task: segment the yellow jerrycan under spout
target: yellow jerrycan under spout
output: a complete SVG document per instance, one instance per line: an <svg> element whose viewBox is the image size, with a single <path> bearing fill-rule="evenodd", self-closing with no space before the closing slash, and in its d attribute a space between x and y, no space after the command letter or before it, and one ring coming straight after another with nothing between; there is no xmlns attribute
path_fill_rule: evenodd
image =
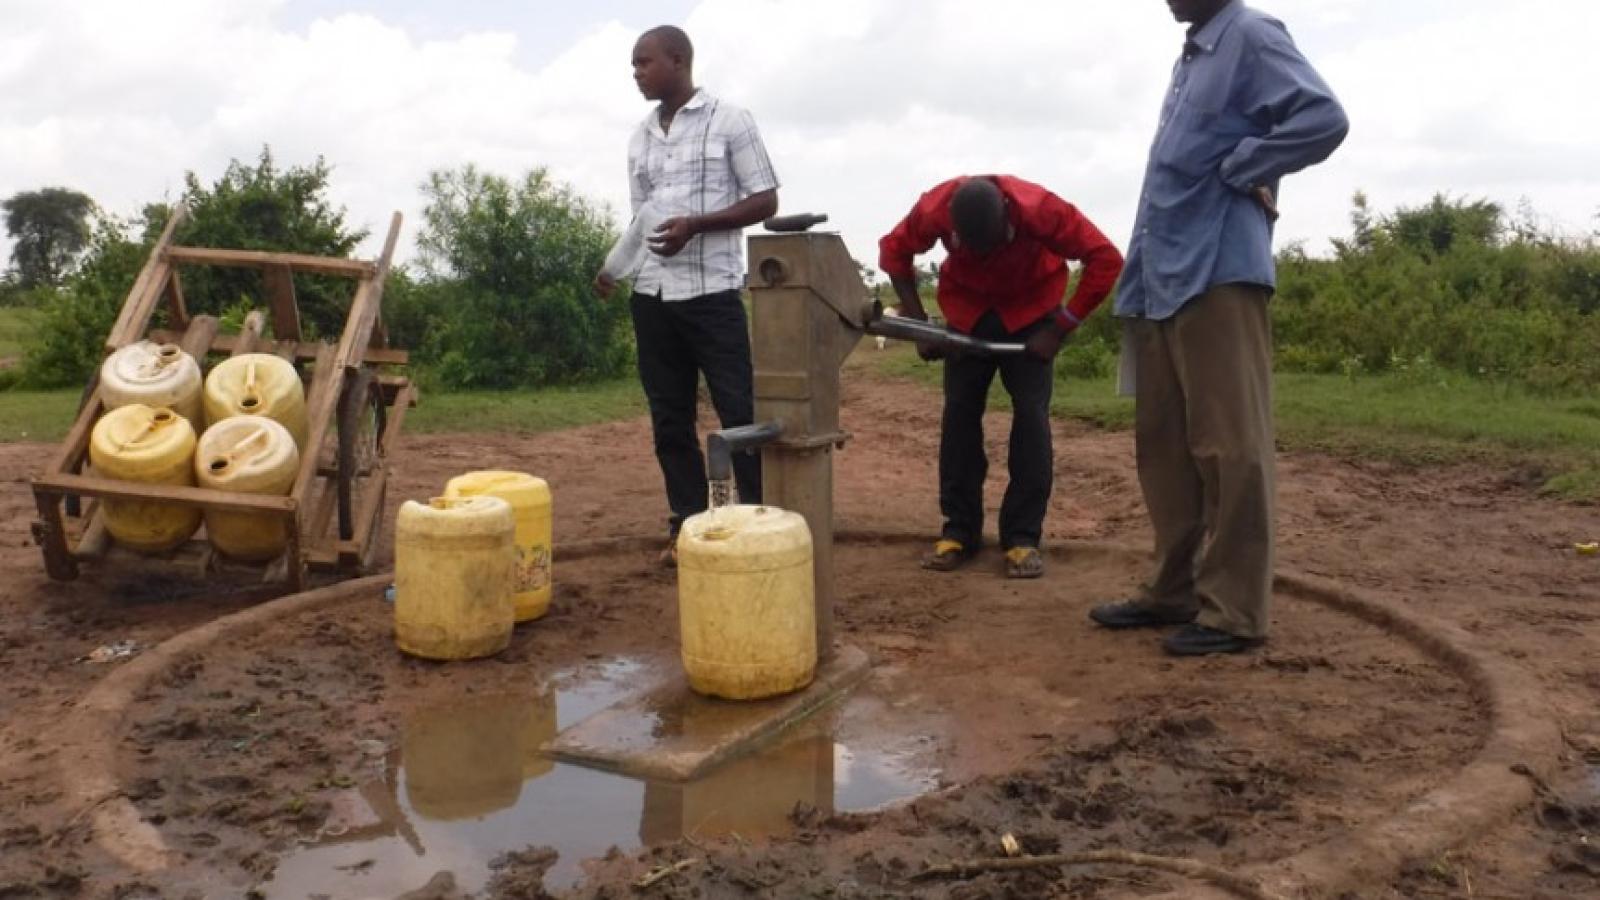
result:
<svg viewBox="0 0 1600 900"><path fill-rule="evenodd" d="M689 518L682 527L677 544L682 660L691 688L702 694L734 700L760 699L804 688L814 677L817 660L812 540L809 528L801 515L772 507L742 505L717 508Z"/></svg>
<svg viewBox="0 0 1600 900"><path fill-rule="evenodd" d="M205 380L204 403L207 424L213 424L238 415L258 415L273 419L288 429L301 453L305 452L309 433L304 388L300 376L290 362L271 354L244 354L226 360L216 366Z"/></svg>
<svg viewBox="0 0 1600 900"><path fill-rule="evenodd" d="M395 542L395 639L400 650L416 656L440 660L468 659L496 654L509 644L514 624L515 519L510 504L496 497L435 498L426 505L408 500L399 510Z"/></svg>
<svg viewBox="0 0 1600 900"><path fill-rule="evenodd" d="M155 485L194 486L195 478L192 465L196 444L195 430L185 418L168 408L155 409L141 404L130 404L104 414L91 432L89 454L94 473L104 478ZM159 553L174 549L189 539L201 524L200 508L162 502L106 499L101 506L107 531L118 544L144 553Z"/></svg>
<svg viewBox="0 0 1600 900"><path fill-rule="evenodd" d="M517 561L515 593L515 621L519 623L535 620L545 615L551 603L553 554L552 539L552 496L547 483L542 479L524 473L507 471L480 471L462 475L450 480L445 489L445 497L493 496L510 503L516 519L516 535Z"/></svg>
<svg viewBox="0 0 1600 900"><path fill-rule="evenodd" d="M291 491L299 469L299 454L293 437L283 425L263 416L238 416L222 420L208 428L199 441L194 464L197 481L203 487L239 493L287 496ZM284 517L269 514L207 510L204 517L209 541L223 555L240 561L263 562L283 554L287 544L287 523Z"/></svg>
<svg viewBox="0 0 1600 900"><path fill-rule="evenodd" d="M138 403L154 408L169 408L189 421L197 433L204 428L201 397L202 381L199 363L177 345L141 341L122 348L108 356L101 367L99 389L101 399L108 410Z"/></svg>

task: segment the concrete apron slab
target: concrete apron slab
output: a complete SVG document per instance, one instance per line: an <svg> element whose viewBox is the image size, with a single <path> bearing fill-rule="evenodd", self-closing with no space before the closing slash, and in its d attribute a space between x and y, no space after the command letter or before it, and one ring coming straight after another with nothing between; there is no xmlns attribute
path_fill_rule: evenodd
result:
<svg viewBox="0 0 1600 900"><path fill-rule="evenodd" d="M728 701L704 697L691 690L682 674L660 687L607 708L566 729L541 749L561 761L649 780L681 782L694 780L724 763L747 754L840 697L864 679L871 669L867 655L857 647L839 646L830 659L820 662L813 682L805 689L780 697L757 701Z"/></svg>

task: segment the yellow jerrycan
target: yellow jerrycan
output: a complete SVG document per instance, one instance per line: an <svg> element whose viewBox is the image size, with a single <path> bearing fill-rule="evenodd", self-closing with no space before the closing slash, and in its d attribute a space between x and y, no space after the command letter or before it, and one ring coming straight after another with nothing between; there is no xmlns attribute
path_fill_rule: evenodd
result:
<svg viewBox="0 0 1600 900"><path fill-rule="evenodd" d="M434 498L427 505L408 500L399 510L395 542L395 638L400 650L416 656L441 660L470 659L494 654L508 646L514 624L515 519L510 504L496 497Z"/></svg>
<svg viewBox="0 0 1600 900"><path fill-rule="evenodd" d="M452 478L446 485L445 497L495 496L511 504L517 522L516 533L517 558L515 606L515 621L520 623L537 619L547 614L552 596L552 496L545 480L524 473L505 471L479 471Z"/></svg>
<svg viewBox="0 0 1600 900"><path fill-rule="evenodd" d="M196 445L195 431L188 420L170 409L133 404L106 412L92 430L89 450L91 466L98 477L156 485L195 486L192 464ZM197 529L201 520L201 509L157 501L105 500L101 507L107 531L119 544L141 552L156 553L168 551L184 543Z"/></svg>
<svg viewBox="0 0 1600 900"><path fill-rule="evenodd" d="M810 531L801 515L771 507L742 505L718 508L689 518L681 529L677 546L682 660L691 687L701 694L735 700L756 699L792 692L810 683L816 666L813 553Z"/></svg>
<svg viewBox="0 0 1600 900"><path fill-rule="evenodd" d="M243 354L226 360L214 367L204 383L204 409L208 425L239 415L258 415L274 419L287 428L294 439L297 447L303 454L308 436L308 428L304 386L293 365L280 357L268 354Z"/></svg>
<svg viewBox="0 0 1600 900"><path fill-rule="evenodd" d="M159 344L149 341L141 341L121 348L106 358L100 369L99 395L108 410L138 403L154 408L170 408L189 421L197 432L203 428L201 394L202 381L199 363L176 344Z"/></svg>
<svg viewBox="0 0 1600 900"><path fill-rule="evenodd" d="M200 439L193 463L199 486L232 492L284 496L290 494L299 469L299 454L293 438L284 426L264 416L239 416L225 419L208 428ZM263 562L283 554L287 543L287 523L282 517L256 513L207 510L204 516L209 541L222 555L242 561Z"/></svg>

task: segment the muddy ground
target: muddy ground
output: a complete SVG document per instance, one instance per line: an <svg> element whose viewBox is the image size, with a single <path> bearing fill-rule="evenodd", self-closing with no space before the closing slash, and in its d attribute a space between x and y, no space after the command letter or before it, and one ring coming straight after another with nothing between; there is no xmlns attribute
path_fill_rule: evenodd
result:
<svg viewBox="0 0 1600 900"><path fill-rule="evenodd" d="M620 852L582 867L577 896L634 896L630 881L655 865L690 858L698 862L652 889L658 896L904 896L908 876L929 862L994 855L1007 831L1033 852L1111 847L1200 858L1224 865L1273 859L1379 817L1444 780L1483 737L1482 710L1455 677L1380 630L1287 598L1275 608L1273 641L1259 654L1189 663L1162 659L1153 635L1097 633L1082 618L1089 604L1130 591L1139 573L1120 557L1054 558L1043 582L1004 582L992 553L955 578L918 572L912 545L852 545L840 550L840 634L876 659L872 680L834 722L845 742L866 753L892 744L909 768L938 774L927 796L873 815L836 814L826 798L790 807L786 830L773 837L659 833L655 850ZM179 870L143 880L117 870L89 839L84 812L67 804L51 731L109 667L84 658L121 640L142 648L261 599L261 591L217 586L182 573L90 572L73 585L48 582L27 533L33 505L25 482L53 447L21 444L0 447L7 488L0 500L0 768L0 897L268 896L287 855L341 822L376 762L404 742L407 710L564 684L618 656L638 660L640 685L671 669L672 581L641 552L560 565L561 540L661 532L663 504L643 419L534 437L470 435L405 438L394 499L430 496L451 474L482 467L520 468L547 477L555 490L559 595L548 620L519 630L511 650L494 662L448 669L401 659L389 645L381 599L286 622L242 645L184 666L138 701L117 773L137 808L188 861ZM1600 897L1600 862L1587 838L1600 827L1600 561L1575 555L1572 542L1600 536L1600 511L1537 498L1535 474L1468 467L1423 470L1294 454L1280 459L1280 563L1459 624L1539 678L1570 747L1544 801L1491 835L1360 894L1367 897ZM860 530L936 529L937 394L853 372L844 419L856 438L836 460L840 525ZM1149 539L1131 463L1131 438L1061 422L1048 538L1143 544ZM954 897L1094 896L1179 882L1123 869L1036 872L916 886L915 895ZM541 896L555 859L533 846L499 861L487 896ZM1003 459L1004 416L990 422L991 459Z"/></svg>

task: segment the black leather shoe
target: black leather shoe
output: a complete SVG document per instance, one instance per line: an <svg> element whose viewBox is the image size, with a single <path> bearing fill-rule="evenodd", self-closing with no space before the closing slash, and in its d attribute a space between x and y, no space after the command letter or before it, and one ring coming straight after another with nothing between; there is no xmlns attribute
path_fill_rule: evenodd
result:
<svg viewBox="0 0 1600 900"><path fill-rule="evenodd" d="M1245 638L1197 624L1189 624L1163 641L1167 654L1186 657L1237 653L1257 648L1266 642L1260 638Z"/></svg>
<svg viewBox="0 0 1600 900"><path fill-rule="evenodd" d="M1093 621L1107 628L1120 629L1159 627L1187 624L1194 620L1196 612L1183 612L1153 608L1137 599L1117 603L1103 604L1092 608L1089 615Z"/></svg>

